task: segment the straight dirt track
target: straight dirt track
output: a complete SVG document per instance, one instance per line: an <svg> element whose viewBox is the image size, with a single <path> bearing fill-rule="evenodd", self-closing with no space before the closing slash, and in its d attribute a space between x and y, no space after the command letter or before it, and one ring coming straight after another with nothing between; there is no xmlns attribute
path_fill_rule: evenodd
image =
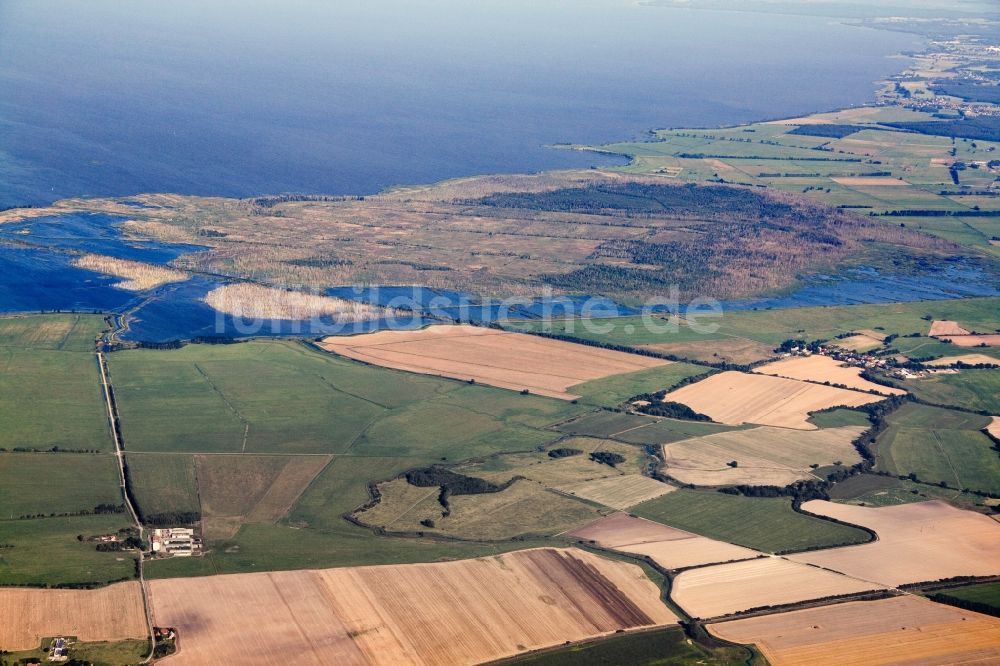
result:
<svg viewBox="0 0 1000 666"><path fill-rule="evenodd" d="M534 549L481 559L442 563L245 574L151 581L150 588L156 622L179 629L180 649L166 664L211 664L223 653L230 664L474 664L529 650L612 633L619 630L673 624L676 619L659 599L659 590L636 565L609 560L578 550Z"/></svg>
<svg viewBox="0 0 1000 666"><path fill-rule="evenodd" d="M527 390L537 394L564 399L580 397L568 392L569 387L588 381L670 364L670 361L516 333L478 327L434 325L418 331L385 331L349 337L337 336L326 338L320 343L320 347L346 357L380 366L462 380L470 380L512 390Z"/></svg>

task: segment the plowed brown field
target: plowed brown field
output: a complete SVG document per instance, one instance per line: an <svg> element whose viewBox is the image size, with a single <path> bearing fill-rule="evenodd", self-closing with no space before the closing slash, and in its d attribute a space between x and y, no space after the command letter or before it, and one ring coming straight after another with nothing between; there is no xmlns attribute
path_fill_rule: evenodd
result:
<svg viewBox="0 0 1000 666"><path fill-rule="evenodd" d="M637 627L673 624L676 620L659 598L659 590L635 565L609 560L578 550L537 549L459 562L244 574L151 581L150 590L156 623L179 628L180 650L167 664L216 664L222 654L228 664L475 664L533 649Z"/></svg>
<svg viewBox="0 0 1000 666"><path fill-rule="evenodd" d="M765 375L728 371L709 376L703 380L682 387L666 395L664 400L682 403L720 423L735 425L752 423L805 430L817 429L806 420L810 412L838 406L854 407L882 400L879 396L843 389Z"/></svg>
<svg viewBox="0 0 1000 666"><path fill-rule="evenodd" d="M93 590L0 588L0 649L11 651L39 648L41 638L61 635L75 636L81 641L112 641L147 638L148 632L139 582L125 582Z"/></svg>
<svg viewBox="0 0 1000 666"><path fill-rule="evenodd" d="M568 533L567 536L584 540L591 540L603 547L625 552L650 556L661 566L667 569L676 569L708 564L753 558L761 554L754 550L715 540L639 518L633 517L626 513L618 513Z"/></svg>
<svg viewBox="0 0 1000 666"><path fill-rule="evenodd" d="M883 600L852 602L708 625L712 634L729 641L756 644L772 666L826 665L835 666L863 666L889 664L1000 664L1000 619L974 613L911 596L902 596Z"/></svg>
<svg viewBox="0 0 1000 666"><path fill-rule="evenodd" d="M564 399L580 397L567 392L568 387L592 380L669 364L664 360L548 339L526 334L499 331L480 327L435 325L418 331L385 331L349 337L337 336L326 338L319 345L325 349L350 358L385 367L463 380L473 379L484 384L515 390L527 389L533 393Z"/></svg>
<svg viewBox="0 0 1000 666"><path fill-rule="evenodd" d="M890 586L962 576L1000 575L1000 525L985 515L955 508L943 502L933 501L878 508L864 507L813 500L802 505L806 511L867 527L878 534L879 540L861 545L815 551L789 556L793 560L812 564Z"/></svg>

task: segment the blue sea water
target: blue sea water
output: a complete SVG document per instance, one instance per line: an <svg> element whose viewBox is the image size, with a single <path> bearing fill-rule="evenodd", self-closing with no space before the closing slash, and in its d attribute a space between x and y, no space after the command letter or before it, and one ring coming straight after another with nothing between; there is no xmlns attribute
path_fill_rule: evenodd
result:
<svg viewBox="0 0 1000 666"><path fill-rule="evenodd" d="M544 147L557 142L590 143L628 139L662 126L714 126L835 108L870 101L876 80L903 68L906 61L889 56L922 45L916 36L844 25L827 18L653 7L626 0L261 0L250 3L233 0L45 1L0 0L0 207L43 203L62 197L167 192L245 196L284 191L367 194L387 187L483 173L520 172L604 163L608 158Z"/></svg>
<svg viewBox="0 0 1000 666"><path fill-rule="evenodd" d="M364 2L195 0L73 3L0 1L0 207L45 203L63 197L169 192L241 196L283 191L366 194L388 187L480 173L517 172L594 164L611 158L546 148L557 142L595 143L639 136L652 127L732 124L863 103L872 97L873 82L905 66L891 55L922 46L915 36L849 26L824 18L652 7L622 0L370 0ZM113 287L118 280L73 267L71 251L90 252L161 264L200 247L128 240L115 225L122 217L73 213L0 226L0 312L51 310L135 311L126 338L155 341L204 336L343 334L386 325L421 325L421 314L404 323L380 321L338 332L332 322L267 322L255 327L216 313L200 299L219 283L205 276L157 289L153 300ZM995 284L969 266L948 265L928 275L884 276L861 273L816 280L788 297L722 304L730 310L997 294ZM578 314L586 296L505 305L451 292L383 287L373 290L332 289L331 294L394 306L393 298L411 298L418 313L484 322ZM606 300L589 303L591 317L636 312Z"/></svg>

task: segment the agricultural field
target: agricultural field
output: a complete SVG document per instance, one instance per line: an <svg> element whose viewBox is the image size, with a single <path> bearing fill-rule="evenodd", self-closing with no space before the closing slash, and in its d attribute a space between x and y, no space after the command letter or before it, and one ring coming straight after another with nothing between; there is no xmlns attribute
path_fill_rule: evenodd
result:
<svg viewBox="0 0 1000 666"><path fill-rule="evenodd" d="M527 448L552 438L535 430L583 410L565 402L534 396L523 396L491 388L372 367L326 355L293 341L261 341L230 345L189 345L177 350L129 350L109 355L127 449L138 451L209 453L340 453L401 456L444 455L461 459L506 448Z"/></svg>
<svg viewBox="0 0 1000 666"><path fill-rule="evenodd" d="M818 519L794 511L788 498L752 498L709 491L695 491L682 489L634 507L630 513L640 517L710 538L769 553L779 553L868 542L870 537L866 532L852 527Z"/></svg>
<svg viewBox="0 0 1000 666"><path fill-rule="evenodd" d="M991 422L989 417L911 403L907 403L887 417L888 427L878 437L875 447L878 467L893 474L904 475L914 474L918 480L928 483L944 482L947 487L992 492L1000 492L1000 458L993 449L993 442L981 431Z"/></svg>
<svg viewBox="0 0 1000 666"><path fill-rule="evenodd" d="M659 590L637 566L605 559L577 550L542 549L522 551L497 557L446 563L215 576L198 580L184 579L154 580L150 585L155 623L178 628L183 648L172 660L179 664L202 664L223 652L243 664L271 663L276 659L301 663L371 663L474 664L548 646L610 634L622 629L671 625L677 620L659 600ZM255 626L254 641L246 641L246 626Z"/></svg>
<svg viewBox="0 0 1000 666"><path fill-rule="evenodd" d="M77 450L108 450L112 447L96 361L94 340L105 325L101 316L40 315L31 317L0 318L0 421L0 450L14 448L48 450L54 447Z"/></svg>
<svg viewBox="0 0 1000 666"><path fill-rule="evenodd" d="M106 325L101 315L61 314L43 314L45 315L0 316L0 348L50 350L82 352L93 352L95 348L95 341Z"/></svg>
<svg viewBox="0 0 1000 666"><path fill-rule="evenodd" d="M995 369L962 369L955 373L936 373L929 376L904 381L901 385L921 400L941 405L956 406L979 411L1000 412L1000 370Z"/></svg>
<svg viewBox="0 0 1000 666"><path fill-rule="evenodd" d="M501 664L513 666L577 666L581 664L612 666L627 664L634 666L658 666L664 664L697 664L707 666L719 666L748 662L752 657L746 649L734 646L708 648L687 638L681 628L671 628L655 631L639 632L629 635L613 637L589 643L585 643L504 660Z"/></svg>
<svg viewBox="0 0 1000 666"><path fill-rule="evenodd" d="M851 442L865 430L859 426L828 428L812 431L801 431L763 426L709 435L670 443L663 445L664 459L663 472L681 483L701 486L746 485L765 485L786 486L798 480L817 478L809 472L814 468L838 463L849 466L862 460Z"/></svg>
<svg viewBox="0 0 1000 666"><path fill-rule="evenodd" d="M883 336L920 334L915 338L898 337L890 344L905 354L928 355L956 355L970 352L926 337L932 319L954 319L973 330L991 330L996 326L997 312L1000 308L1000 297L944 300L758 310L726 311L722 317L706 322L719 326L714 332L699 332L690 326L687 319L681 317L675 330L656 330L643 325L642 317L621 317L613 320L613 326L599 329L581 326L579 321L572 320L530 323L523 326L600 342L637 347L652 345L684 343L711 343L706 349L719 342L750 341L775 347L787 339L844 341L834 339L838 336L868 330Z"/></svg>
<svg viewBox="0 0 1000 666"><path fill-rule="evenodd" d="M760 552L712 539L623 513L616 513L565 535L586 542L593 542L605 548L651 557L657 564L666 569L677 569L760 557Z"/></svg>
<svg viewBox="0 0 1000 666"><path fill-rule="evenodd" d="M673 491L674 487L641 475L646 454L638 447L596 438L572 437L560 441L552 453L541 451L496 455L479 462L474 461L457 465L450 472L491 484L494 488L465 494L461 491L449 491L447 511L440 500L441 490L449 481L443 477L439 483L412 484L405 475L377 485L379 502L354 514L357 520L393 532L425 532L429 534L444 534L469 539L495 540L527 535L555 535L593 520L604 512L598 505L614 509L622 509ZM619 455L620 459L614 466L599 462L590 456L598 453Z"/></svg>
<svg viewBox="0 0 1000 666"><path fill-rule="evenodd" d="M954 489L914 482L889 475L859 474L848 478L832 486L829 491L831 500L859 506L881 507L933 500L941 500L959 508L982 512L986 512L986 499Z"/></svg>
<svg viewBox="0 0 1000 666"><path fill-rule="evenodd" d="M724 362L734 364L750 364L771 358L776 356L772 345L757 341L739 337L732 337L715 340L696 341L686 342L668 342L644 346L643 348L665 354L673 355L685 359L714 363Z"/></svg>
<svg viewBox="0 0 1000 666"><path fill-rule="evenodd" d="M648 445L656 445L688 438L733 430L735 428L709 422L689 421L607 411L596 411L553 426L559 431L567 434L606 438L633 444Z"/></svg>
<svg viewBox="0 0 1000 666"><path fill-rule="evenodd" d="M4 585L53 586L72 584L100 585L133 578L135 574L134 552L98 552L94 542L79 541L78 536L91 537L115 533L132 526L127 514L117 513L0 521L0 578Z"/></svg>
<svg viewBox="0 0 1000 666"><path fill-rule="evenodd" d="M553 492L538 482L528 480L515 481L510 487L498 492L453 496L449 498L449 511L447 517L438 499L440 487L420 488L411 485L403 478L379 485L381 501L372 508L355 514L356 518L367 524L393 532L422 532L491 541L524 536L551 536L593 520L601 515L599 508ZM431 527L421 523L426 520L431 521Z"/></svg>
<svg viewBox="0 0 1000 666"><path fill-rule="evenodd" d="M931 501L875 508L855 506L816 500L803 503L803 510L871 529L878 535L879 539L862 545L790 555L789 559L813 565L890 586L939 580L960 576L987 576L1000 574L1000 563L994 555L1000 547L1000 524L981 514L955 508L941 501Z"/></svg>
<svg viewBox="0 0 1000 666"><path fill-rule="evenodd" d="M965 354L949 357L944 357L926 362L925 365L933 367L948 367L959 363L967 365L1000 365L1000 358L995 357L980 353L973 354Z"/></svg>
<svg viewBox="0 0 1000 666"><path fill-rule="evenodd" d="M202 518L202 531L206 540L217 541L232 538L244 522L275 522L286 514L308 484L330 461L330 456L309 456L195 455L194 460Z"/></svg>
<svg viewBox="0 0 1000 666"><path fill-rule="evenodd" d="M978 612L1000 617L1000 582L982 583L953 588L947 588L938 593L931 593L931 598L935 601L974 610Z"/></svg>
<svg viewBox="0 0 1000 666"><path fill-rule="evenodd" d="M327 338L319 344L325 349L346 357L380 366L480 383L518 391L527 390L532 393L563 399L574 399L582 396L570 387L590 381L669 365L670 361L590 347L523 334L471 326L432 326L416 331L384 331L356 336Z"/></svg>
<svg viewBox="0 0 1000 666"><path fill-rule="evenodd" d="M807 430L816 429L808 420L810 412L837 407L855 407L879 401L880 397L865 393L794 380L755 374L728 371L710 376L706 379L682 387L667 394L663 400L682 403L697 412L707 415L715 421L730 425L749 423Z"/></svg>
<svg viewBox="0 0 1000 666"><path fill-rule="evenodd" d="M1000 144L980 140L958 139L915 133L903 134L885 123L935 120L929 113L865 107L835 114L820 114L798 119L756 123L728 128L659 130L654 141L609 144L598 149L632 157L631 163L619 170L638 175L671 173L676 181L699 181L722 178L725 182L760 186L779 191L800 194L822 204L847 207L888 225L897 224L904 214L906 226L963 246L964 250L991 257L992 248L989 221L975 215L980 211L997 209L991 197L951 196L959 188L947 166L956 161L986 163ZM963 169L960 185L982 190L989 187L993 178L989 169ZM816 124L836 130L815 136L803 133Z"/></svg>
<svg viewBox="0 0 1000 666"><path fill-rule="evenodd" d="M123 502L116 462L113 456L104 454L34 453L0 453L0 522L25 516L75 513L94 510L99 504L117 506Z"/></svg>
<svg viewBox="0 0 1000 666"><path fill-rule="evenodd" d="M757 373L791 379L836 385L860 391L874 392L886 395L896 395L905 394L903 390L886 387L867 380L861 377L862 368L852 366L846 366L828 356L812 355L810 356L793 356L761 366L755 367L753 371Z"/></svg>
<svg viewBox="0 0 1000 666"><path fill-rule="evenodd" d="M671 598L691 616L708 619L747 610L836 596L854 594L879 589L880 585L778 557L770 557L690 569L682 572L672 581Z"/></svg>
<svg viewBox="0 0 1000 666"><path fill-rule="evenodd" d="M138 510L146 518L160 514L199 512L201 508L195 471L194 456L185 454L133 453L129 452L126 457L131 483L132 492L138 504Z"/></svg>
<svg viewBox="0 0 1000 666"><path fill-rule="evenodd" d="M117 641L129 639L143 639L149 636L139 582L124 582L93 590L0 588L0 646L9 651L34 649L39 646L42 638L62 635L75 636L81 641Z"/></svg>
<svg viewBox="0 0 1000 666"><path fill-rule="evenodd" d="M858 601L712 624L707 627L712 634L729 641L756 645L772 666L793 666L799 664L831 664L856 666L894 663L985 664L1000 660L1000 620L934 603L912 596L901 596L874 601Z"/></svg>
<svg viewBox="0 0 1000 666"><path fill-rule="evenodd" d="M640 474L628 474L628 475L609 477L559 486L558 490L564 493L616 509L622 510L643 502L659 497L675 490L676 488Z"/></svg>

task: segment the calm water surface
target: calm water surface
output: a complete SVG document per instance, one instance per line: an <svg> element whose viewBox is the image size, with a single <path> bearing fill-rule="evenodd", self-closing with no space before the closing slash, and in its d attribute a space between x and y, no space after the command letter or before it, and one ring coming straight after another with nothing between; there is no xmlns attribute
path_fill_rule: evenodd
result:
<svg viewBox="0 0 1000 666"><path fill-rule="evenodd" d="M555 142L602 142L634 137L653 127L729 124L863 103L872 97L874 80L903 68L904 61L890 55L921 45L914 36L839 25L831 19L649 7L621 0L278 0L204 2L0 0L0 207L41 203L69 195L124 195L153 191L244 196L273 192L371 193L389 186L481 173L518 172L601 163L600 156L544 148Z"/></svg>

